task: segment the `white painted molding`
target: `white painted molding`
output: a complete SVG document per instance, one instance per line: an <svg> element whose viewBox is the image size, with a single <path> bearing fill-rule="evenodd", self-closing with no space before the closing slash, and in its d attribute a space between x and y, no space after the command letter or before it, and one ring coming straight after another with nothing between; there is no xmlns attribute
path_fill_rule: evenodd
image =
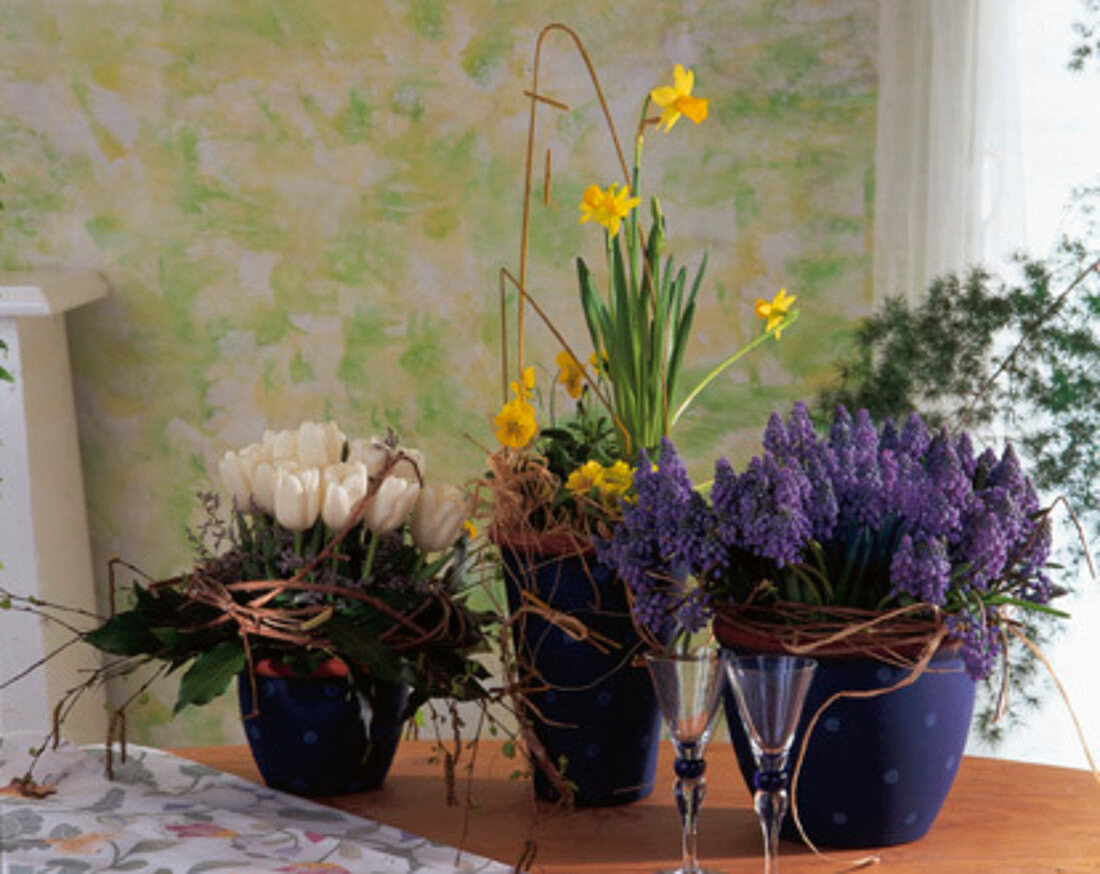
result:
<svg viewBox="0 0 1100 874"><path fill-rule="evenodd" d="M65 311L104 297L109 290L103 277L96 273L68 271L52 273L0 274L0 338L9 348L1 363L15 378L13 383L0 383L0 563L0 581L11 591L94 612L96 601L64 316ZM62 692L78 683L97 655L89 648L80 644L67 649L46 666L0 692L0 735L19 730L44 730L49 724L52 707ZM8 678L61 645L70 637L69 632L20 612L0 610L0 680ZM102 739L105 728L105 697L86 694L66 724L66 734L78 741Z"/></svg>

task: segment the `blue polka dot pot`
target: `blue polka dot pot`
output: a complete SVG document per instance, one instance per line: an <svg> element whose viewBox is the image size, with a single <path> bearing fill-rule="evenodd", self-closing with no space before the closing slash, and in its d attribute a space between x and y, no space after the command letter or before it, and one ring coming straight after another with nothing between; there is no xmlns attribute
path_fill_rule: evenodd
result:
<svg viewBox="0 0 1100 874"><path fill-rule="evenodd" d="M345 677L286 677L256 676L258 714L244 720L244 729L256 764L267 786L300 795L317 796L353 793L380 788L385 779L399 743L409 691L408 686L375 680L371 688L362 693ZM252 683L244 672L238 678L238 693L242 717L253 712Z"/></svg>
<svg viewBox="0 0 1100 874"><path fill-rule="evenodd" d="M796 790L800 817L807 835L819 846L839 848L868 848L907 843L921 838L930 829L952 785L966 742L974 704L975 688L955 650L944 648L936 655L924 675L908 687L866 700L840 699L822 713L810 739ZM820 658L792 747L790 771L794 766L807 725L819 707L835 692L892 687L909 672L868 658ZM746 785L751 786L753 758L740 724L732 693L727 688L724 703L732 741ZM789 813L781 833L786 840L800 840Z"/></svg>
<svg viewBox="0 0 1100 874"><path fill-rule="evenodd" d="M538 615L528 613L513 625L514 639L522 660L534 669L523 679L528 688L540 689L529 694L533 731L553 762L564 762L564 776L575 785L574 803L580 806L606 806L630 803L648 796L653 789L660 736L660 716L652 684L644 666L633 666L634 656L642 650L642 642L633 627L623 586L591 557L538 557L503 547L505 578L510 610L519 609L521 586L550 606L579 620L587 627L622 646L604 653L588 642L578 640ZM534 767L536 792L541 799L556 800L555 790L539 769Z"/></svg>

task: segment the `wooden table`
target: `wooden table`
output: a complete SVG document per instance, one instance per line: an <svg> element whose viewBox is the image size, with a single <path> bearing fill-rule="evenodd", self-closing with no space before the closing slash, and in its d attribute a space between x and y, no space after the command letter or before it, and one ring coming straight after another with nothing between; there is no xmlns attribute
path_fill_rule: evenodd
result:
<svg viewBox="0 0 1100 874"><path fill-rule="evenodd" d="M646 801L620 807L567 812L532 802L529 781L509 779L517 763L502 756L499 742L481 742L471 789L473 808L447 808L440 764L431 762L432 744L422 741L404 741L384 788L372 793L319 800L332 806L511 864L519 858L529 835L537 842L532 872L597 872L622 874L678 867L679 821L672 796L671 745L662 743L658 788ZM1006 874L1100 872L1100 786L1088 772L981 758L965 758L944 809L928 836L915 843L881 850L881 870L894 874L922 872L994 872ZM700 818L700 855L705 867L733 873L762 871L761 838L747 791L734 772L734 757L728 744L714 743L708 753L708 795ZM260 780L246 746L175 749L176 754L255 781ZM799 845L781 843L782 872L839 872L867 853L844 850L821 860Z"/></svg>

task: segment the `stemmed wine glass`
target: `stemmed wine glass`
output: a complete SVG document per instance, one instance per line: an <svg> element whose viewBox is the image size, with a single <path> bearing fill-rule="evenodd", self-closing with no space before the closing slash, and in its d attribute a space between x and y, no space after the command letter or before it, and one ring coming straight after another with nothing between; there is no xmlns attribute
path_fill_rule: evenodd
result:
<svg viewBox="0 0 1100 874"><path fill-rule="evenodd" d="M646 659L660 709L676 750L675 771L676 775L675 792L682 823L682 867L671 874L707 874L698 866L697 849L698 814L705 795L705 769L704 750L709 740L725 674L725 656L714 649L692 655L647 655Z"/></svg>
<svg viewBox="0 0 1100 874"><path fill-rule="evenodd" d="M765 849L765 874L778 874L778 841L780 828L788 806L787 773L788 755L810 683L817 665L813 659L782 655L756 655L730 658L727 662L727 671L737 703L739 714L756 762L754 806L762 827Z"/></svg>

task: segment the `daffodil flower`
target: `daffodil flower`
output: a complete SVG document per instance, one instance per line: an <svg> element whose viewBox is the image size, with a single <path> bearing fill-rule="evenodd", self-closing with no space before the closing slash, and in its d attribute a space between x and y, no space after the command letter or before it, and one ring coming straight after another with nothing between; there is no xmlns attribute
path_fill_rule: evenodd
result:
<svg viewBox="0 0 1100 874"><path fill-rule="evenodd" d="M633 483L634 468L624 461L619 460L609 467L605 468L599 481L598 486L602 500L607 504L614 505L625 495Z"/></svg>
<svg viewBox="0 0 1100 874"><path fill-rule="evenodd" d="M788 294L785 288L781 288L770 302L763 299L758 299L755 304L755 314L760 318L766 320L765 331L770 332L786 318L791 307L798 298ZM782 328L775 333L775 339L779 339L782 332Z"/></svg>
<svg viewBox="0 0 1100 874"><path fill-rule="evenodd" d="M696 124L705 120L708 114L708 100L691 95L694 84L694 72L690 70L685 71L682 65L678 64L674 68L672 85L661 86L652 90L650 94L651 99L663 110L658 125L664 124L667 133L683 114Z"/></svg>
<svg viewBox="0 0 1100 874"><path fill-rule="evenodd" d="M560 368L557 381L563 385L571 398L576 399L580 397L583 391L585 379L583 367L579 363L568 351L563 350L556 356L556 362Z"/></svg>
<svg viewBox="0 0 1100 874"><path fill-rule="evenodd" d="M586 189L580 207L581 214L579 222L583 223L593 220L605 227L612 237L617 235L621 222L640 201L638 197L630 197L630 189L627 185L619 189L619 185L613 184L604 189L593 184Z"/></svg>
<svg viewBox="0 0 1100 874"><path fill-rule="evenodd" d="M538 430L533 406L521 397L517 396L514 400L507 402L495 418L496 437L501 444L507 447L520 449L526 446L535 435Z"/></svg>
<svg viewBox="0 0 1100 874"><path fill-rule="evenodd" d="M569 476L566 483L566 488L575 495L582 494L587 494L593 489L598 488L604 473L604 468L596 461L590 460L573 471Z"/></svg>
<svg viewBox="0 0 1100 874"><path fill-rule="evenodd" d="M529 398L534 389L536 382L535 372L534 367L530 366L522 371L519 381L512 381L509 386L517 398L524 400Z"/></svg>

